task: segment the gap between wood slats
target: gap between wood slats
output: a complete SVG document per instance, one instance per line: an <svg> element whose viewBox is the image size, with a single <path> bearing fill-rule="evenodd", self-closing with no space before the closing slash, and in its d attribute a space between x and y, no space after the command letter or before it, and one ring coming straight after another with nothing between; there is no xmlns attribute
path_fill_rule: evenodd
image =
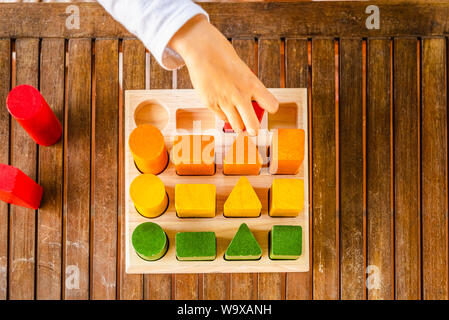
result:
<svg viewBox="0 0 449 320"><path fill-rule="evenodd" d="M341 269L340 262L341 264L340 249L340 151L339 132L340 128L339 123L340 97L339 93L340 87L340 39L334 39L335 51L335 155L336 167L335 165L336 173L335 171L336 179L336 223L336 250L338 286L338 297L341 297L341 286L340 279Z"/></svg>
<svg viewBox="0 0 449 320"><path fill-rule="evenodd" d="M395 203L394 194L395 190L394 167L394 105L394 42L391 38L390 45L390 174L391 172L390 178L391 184L390 189L391 213L392 211L391 220L391 236L392 238L391 243L392 265L392 282L391 286L392 292L391 298L394 299L396 290L396 279L395 275L396 263L395 233Z"/></svg>
<svg viewBox="0 0 449 320"><path fill-rule="evenodd" d="M63 133L63 172L62 181L63 185L62 200L62 214L61 221L62 225L61 228L62 232L61 237L62 242L61 245L61 299L64 299L65 293L65 280L66 274L64 266L65 266L65 246L64 244L66 240L65 234L64 221L65 219L64 214L65 210L64 205L66 203L67 195L67 178L66 174L67 170L67 161L68 131L68 76L69 54L68 41L69 40L65 39L65 49L64 82L64 105L63 109L64 111L63 116L64 120Z"/></svg>
<svg viewBox="0 0 449 320"><path fill-rule="evenodd" d="M7 249L8 247L7 254L7 258L6 291L6 297L8 301L10 298L10 268L11 248L10 244L11 232L11 222L10 224L11 216L11 206L12 205L8 204L8 236L7 240L8 242ZM11 38L11 62L10 89L14 88L16 84L16 47L15 49L16 40ZM12 130L12 118L13 117L9 116L9 153L8 158L9 156L8 162L11 166L12 163L12 147L13 143Z"/></svg>
<svg viewBox="0 0 449 320"><path fill-rule="evenodd" d="M366 111L367 105L367 40L363 38L362 47L362 67L363 71L362 82L362 91L363 89L362 98L362 136L363 168L363 211L363 237L364 259L364 269L363 267L364 274L366 277L367 259L367 216L367 151L367 109ZM364 299L367 300L366 281L364 276Z"/></svg>
<svg viewBox="0 0 449 320"><path fill-rule="evenodd" d="M122 232L125 232L125 228L122 224L122 216L124 215L122 201L122 195L124 191L124 187L122 178L124 166L123 156L124 148L124 136L123 138L124 123L123 88L123 40L119 38L118 49L118 69L119 73L118 78L119 83L118 96L118 140L118 169L117 176L118 174L117 193L118 193L117 202L118 217L117 222L117 250L116 273L116 298L117 300L121 299L121 285L120 276L122 271L122 267L125 268L122 264L123 259L121 250L122 236Z"/></svg>
<svg viewBox="0 0 449 320"><path fill-rule="evenodd" d="M38 231L39 233L38 226L38 215L39 211L35 209L35 232L34 247L35 245L34 254L34 261L35 265L34 270L34 299L38 298L37 297L37 282L38 272L37 274L38 266ZM37 80L37 87L40 92L41 90L41 79L40 74L41 68L42 52L42 39L39 39L38 48L38 57ZM36 143L36 164L35 162L36 170L35 181L38 181L39 177L39 160L40 146Z"/></svg>
<svg viewBox="0 0 449 320"><path fill-rule="evenodd" d="M422 148L422 98L422 76L421 72L422 54L421 47L422 49L422 39L417 37L417 59L416 63L417 79L417 96L418 118L418 186L418 199L419 221L418 231L419 247L419 255L418 259L419 267L419 279L418 283L419 289L418 291L419 299L423 299L423 240L423 225L422 207L423 209L422 200L422 152L421 154Z"/></svg>

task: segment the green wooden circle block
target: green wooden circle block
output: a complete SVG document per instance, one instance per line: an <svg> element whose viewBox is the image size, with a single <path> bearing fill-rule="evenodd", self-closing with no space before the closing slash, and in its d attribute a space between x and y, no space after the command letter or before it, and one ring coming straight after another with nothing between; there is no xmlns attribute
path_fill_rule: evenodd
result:
<svg viewBox="0 0 449 320"><path fill-rule="evenodd" d="M167 237L165 233L161 227L157 224L152 222L146 222L137 226L133 232L132 237L132 244L138 256L145 260L154 261L159 259L163 257L167 251L168 247L168 242Z"/></svg>

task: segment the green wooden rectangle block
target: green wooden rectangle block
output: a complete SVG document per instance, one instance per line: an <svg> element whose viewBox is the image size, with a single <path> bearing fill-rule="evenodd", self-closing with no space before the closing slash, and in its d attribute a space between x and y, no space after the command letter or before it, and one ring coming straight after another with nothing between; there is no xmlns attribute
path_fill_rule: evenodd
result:
<svg viewBox="0 0 449 320"><path fill-rule="evenodd" d="M176 255L178 260L193 261L213 261L216 257L216 238L214 232L180 232L175 235L176 249Z"/></svg>
<svg viewBox="0 0 449 320"><path fill-rule="evenodd" d="M277 260L295 260L299 258L302 252L302 230L301 226L294 226L276 225L271 228L270 251L270 259Z"/></svg>

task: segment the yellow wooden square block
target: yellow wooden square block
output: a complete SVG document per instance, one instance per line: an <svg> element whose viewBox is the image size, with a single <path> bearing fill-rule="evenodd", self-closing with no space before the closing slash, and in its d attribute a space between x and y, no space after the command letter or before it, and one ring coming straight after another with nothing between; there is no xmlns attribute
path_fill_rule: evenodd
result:
<svg viewBox="0 0 449 320"><path fill-rule="evenodd" d="M224 204L224 216L229 217L257 217L261 214L262 205L257 195L249 181L247 177L241 177L231 192L229 196Z"/></svg>
<svg viewBox="0 0 449 320"><path fill-rule="evenodd" d="M212 184L176 184L175 189L175 206L178 217L215 217L216 207L216 187Z"/></svg>
<svg viewBox="0 0 449 320"><path fill-rule="evenodd" d="M269 216L297 216L302 210L304 206L304 181L301 179L274 179L270 191L270 205Z"/></svg>

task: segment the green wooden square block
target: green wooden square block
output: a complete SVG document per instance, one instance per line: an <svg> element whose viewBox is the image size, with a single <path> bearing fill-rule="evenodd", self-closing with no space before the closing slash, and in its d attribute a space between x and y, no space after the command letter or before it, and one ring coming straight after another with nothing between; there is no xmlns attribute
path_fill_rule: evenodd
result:
<svg viewBox="0 0 449 320"><path fill-rule="evenodd" d="M295 260L299 258L302 252L302 230L301 226L274 225L271 230L270 251L270 259L277 260Z"/></svg>
<svg viewBox="0 0 449 320"><path fill-rule="evenodd" d="M195 261L213 261L216 257L216 237L214 232L180 232L175 235L176 249L176 255L178 260Z"/></svg>

